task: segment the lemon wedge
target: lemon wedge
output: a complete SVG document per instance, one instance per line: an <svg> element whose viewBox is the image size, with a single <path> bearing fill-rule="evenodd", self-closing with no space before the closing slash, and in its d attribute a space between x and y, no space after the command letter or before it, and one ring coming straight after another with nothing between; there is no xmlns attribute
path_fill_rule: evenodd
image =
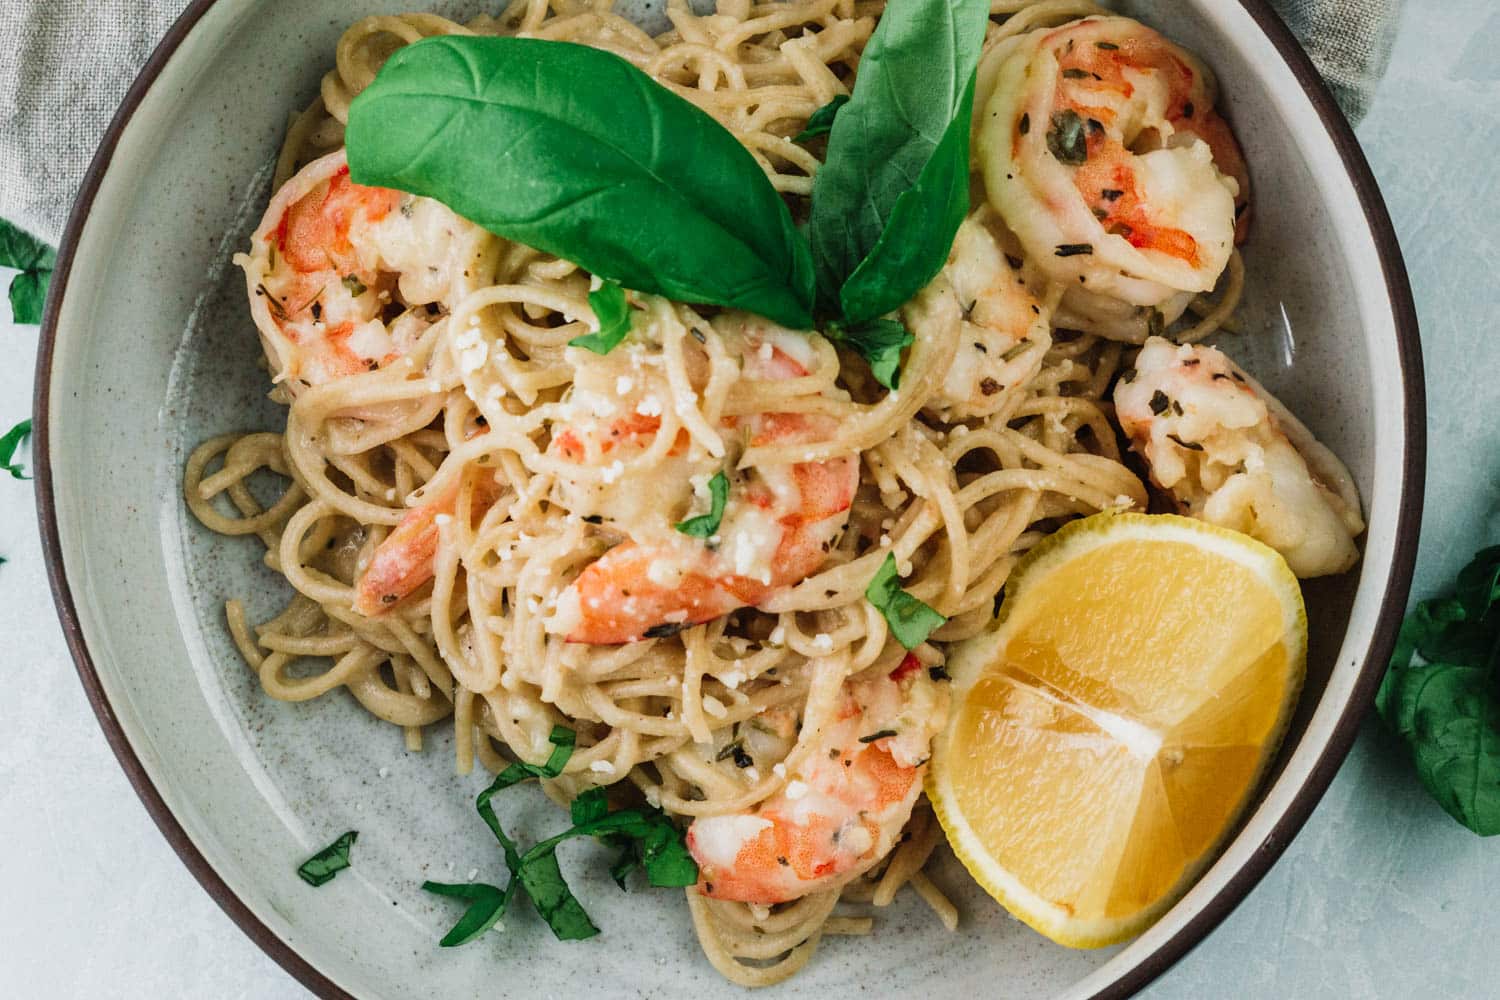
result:
<svg viewBox="0 0 1500 1000"><path fill-rule="evenodd" d="M1018 918L1059 943L1078 948L1113 944L1143 931L1182 894L1212 858L1241 813L1281 740L1303 682L1306 652L1306 616L1298 582L1279 554L1247 536L1176 515L1102 514L1069 524L1025 556L1009 580L999 621L988 631L953 648L950 659L955 709L936 743L926 789L956 854L980 884Z"/></svg>

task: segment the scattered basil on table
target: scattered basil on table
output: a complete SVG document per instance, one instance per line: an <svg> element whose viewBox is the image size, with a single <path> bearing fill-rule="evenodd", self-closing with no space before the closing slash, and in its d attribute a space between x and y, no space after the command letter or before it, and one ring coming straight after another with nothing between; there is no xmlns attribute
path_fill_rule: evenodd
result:
<svg viewBox="0 0 1500 1000"><path fill-rule="evenodd" d="M32 421L26 418L8 430L0 439L0 472L9 473L13 479L26 480L32 478L25 473L25 466L15 456L24 440L30 435L32 428Z"/></svg>
<svg viewBox="0 0 1500 1000"><path fill-rule="evenodd" d="M1500 833L1500 694L1496 685L1500 669L1500 545L1480 551L1459 575L1451 595L1421 602L1403 623L1388 671L1377 694L1376 705L1387 726L1407 744L1420 779L1444 810L1469 829L1485 837Z"/></svg>
<svg viewBox="0 0 1500 1000"><path fill-rule="evenodd" d="M56 260L56 252L52 247L5 220L0 219L0 266L17 269L21 272L14 277L9 288L9 299L14 322L21 324L36 324L41 321L45 299Z"/></svg>

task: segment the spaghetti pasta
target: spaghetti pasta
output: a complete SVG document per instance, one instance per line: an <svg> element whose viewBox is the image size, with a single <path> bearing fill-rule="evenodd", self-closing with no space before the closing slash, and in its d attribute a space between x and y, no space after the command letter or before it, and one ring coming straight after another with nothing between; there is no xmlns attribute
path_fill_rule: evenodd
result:
<svg viewBox="0 0 1500 1000"><path fill-rule="evenodd" d="M506 753L544 760L555 724L577 730L578 748L548 793L564 802L591 785L627 782L649 801L684 819L740 814L787 791L842 711L838 693L851 678L891 674L908 658L864 590L888 555L903 569L905 591L939 611L947 622L911 654L922 668L941 665L945 647L985 628L1016 559L1067 519L1117 507L1147 507L1142 479L1123 462L1107 393L1126 358L1123 344L1053 323L1064 290L1027 272L1020 294L1025 337L994 346L982 319L998 284L958 258L902 314L914 336L898 393L882 391L858 362L816 334L790 336L755 318L642 296L630 344L602 357L567 345L589 330L591 277L570 263L494 237L434 209L424 252L443 272L419 308L405 291L423 275L401 274L393 332L398 360L300 381L268 345L287 416L285 432L216 436L194 451L184 473L188 507L210 531L257 537L294 594L280 615L253 626L236 600L225 607L232 637L269 696L299 702L342 688L419 750L425 726L453 725L459 772L504 767ZM749 151L801 217L820 162L809 147L789 142L816 109L849 90L882 4L865 0L722 1L711 15L669 2L670 31L652 38L600 0L514 0L501 14L459 24L428 13L367 17L345 31L316 102L290 120L275 185L340 184L337 168L350 103L398 47L435 34L502 34L580 42L615 52L720 121ZM818 549L812 570L761 587L743 608L644 632L644 642L583 643L591 568L641 549L649 578L674 550L638 525L668 525L683 504L701 511L714 468L752 485L815 477L850 494L825 537L799 527ZM708 961L735 983L764 986L795 974L827 934L868 934L871 914L909 884L951 929L958 912L923 871L942 834L925 803L918 804L893 851L853 879L771 906L686 894ZM1024 33L1104 11L1086 0L993 0L980 79L996 70L990 55ZM980 198L965 226L1000 274L1021 249L995 212ZM1198 305L1197 341L1230 319L1245 281L1236 252L1224 296ZM765 738L750 767L730 753L755 721L789 711L797 724L786 740ZM267 289L276 261L242 257L262 309L286 310ZM247 481L266 471L288 483L273 505L259 504ZM736 572L747 577L774 570L752 551ZM350 301L379 295L360 284Z"/></svg>

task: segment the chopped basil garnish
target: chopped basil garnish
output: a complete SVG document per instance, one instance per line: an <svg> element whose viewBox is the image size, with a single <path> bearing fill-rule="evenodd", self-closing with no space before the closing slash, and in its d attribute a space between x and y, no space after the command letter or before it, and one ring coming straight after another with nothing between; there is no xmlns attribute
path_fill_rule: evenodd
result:
<svg viewBox="0 0 1500 1000"><path fill-rule="evenodd" d="M506 912L513 892L510 888L503 890L495 886L482 883L445 883L423 881L421 888L435 894L469 900L471 904L467 911L439 942L441 947L456 947L469 943L493 927Z"/></svg>
<svg viewBox="0 0 1500 1000"><path fill-rule="evenodd" d="M901 589L899 575L894 554L888 555L866 590L866 597L882 614L898 641L908 650L912 650L927 640L931 633L946 622L946 618L928 605Z"/></svg>
<svg viewBox="0 0 1500 1000"><path fill-rule="evenodd" d="M1069 165L1078 166L1086 163L1088 156L1085 124L1081 116L1074 110L1068 109L1053 114L1047 137L1048 149L1058 161Z"/></svg>
<svg viewBox="0 0 1500 1000"><path fill-rule="evenodd" d="M815 137L828 134L831 130L836 116L840 108L850 100L849 95L840 94L818 109L809 117L806 127L792 140L797 143L803 143Z"/></svg>
<svg viewBox="0 0 1500 1000"><path fill-rule="evenodd" d="M350 849L358 835L357 831L347 831L332 843L312 856L297 869L297 873L304 881L313 886L321 886L333 879L339 871L350 867Z"/></svg>
<svg viewBox="0 0 1500 1000"><path fill-rule="evenodd" d="M0 471L7 472L15 479L31 479L25 472L25 467L21 462L15 461L15 455L21 444L30 434L33 421L26 419L15 425L0 438Z"/></svg>
<svg viewBox="0 0 1500 1000"><path fill-rule="evenodd" d="M591 292L587 298L599 324L599 331L575 338L569 342L570 346L584 348L600 355L607 354L622 342L631 330L631 314L624 290L617 282L605 281L600 288Z"/></svg>
<svg viewBox="0 0 1500 1000"><path fill-rule="evenodd" d="M557 778L563 771L576 745L576 733L559 725L548 738L555 748L544 765L516 762L507 767L478 798L475 807L500 844L511 877L504 888L480 883L453 884L424 882L424 890L471 901L462 919L440 940L443 947L455 947L474 940L504 916L518 889L524 892L559 940L582 940L600 933L564 880L554 851L559 844L574 837L591 836L622 850L610 873L623 890L628 873L643 868L651 885L681 887L696 884L699 872L676 825L662 810L649 807L609 811L605 788L590 788L576 798L570 810L573 827L522 852L516 843L505 833L491 804L494 796L506 788L536 778Z"/></svg>
<svg viewBox="0 0 1500 1000"><path fill-rule="evenodd" d="M718 532L727 506L728 480L724 472L720 471L710 479L708 485L711 501L711 505L709 513L693 517L675 525L676 530L686 535L699 538L709 538Z"/></svg>

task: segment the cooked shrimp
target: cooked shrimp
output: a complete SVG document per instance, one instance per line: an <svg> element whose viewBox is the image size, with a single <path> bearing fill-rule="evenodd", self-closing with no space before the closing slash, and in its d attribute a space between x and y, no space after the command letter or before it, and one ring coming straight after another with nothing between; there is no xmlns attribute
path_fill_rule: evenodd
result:
<svg viewBox="0 0 1500 1000"><path fill-rule="evenodd" d="M1161 338L1151 338L1139 353L1134 371L1123 374L1114 394L1120 424L1150 468L1152 480L1170 493L1184 513L1253 536L1281 553L1299 578L1344 573L1359 559L1353 540L1364 530L1358 493L1346 469L1286 408L1215 348L1174 345Z"/></svg>
<svg viewBox="0 0 1500 1000"><path fill-rule="evenodd" d="M959 227L945 271L965 313L958 350L941 386L926 408L940 419L950 421L991 416L1004 407L1007 389L1024 383L1039 365L1051 341L1049 318L1024 281L1018 257L1009 256L986 223L994 221L987 210L971 215Z"/></svg>
<svg viewBox="0 0 1500 1000"><path fill-rule="evenodd" d="M434 562L440 539L443 520L454 515L462 484L456 483L440 495L422 505L410 509L377 547L356 583L354 609L361 614L375 618L393 609L434 577ZM471 497L471 517L477 521L499 496L500 491L493 479L488 477L476 482Z"/></svg>
<svg viewBox="0 0 1500 1000"><path fill-rule="evenodd" d="M583 386L584 411L564 430L555 433L548 451L602 472L565 486L567 509L599 521L602 530L626 538L586 567L560 596L546 628L574 642L616 644L663 636L745 606L757 605L816 571L847 522L858 481L857 458L736 469L729 454L717 457L687 446L688 432L674 423L664 430L662 399L669 391L652 391L652 374L637 367L632 375L614 373L628 355L617 349L622 361L583 359L575 386ZM803 377L809 372L797 356L807 351L806 337L754 319L739 333L722 329L724 343L740 353L742 379L775 381ZM831 419L814 414L767 413L724 418L721 426L736 447L825 441L837 428ZM722 470L728 481L727 503L717 531L709 538L692 537L674 529L674 524L703 509L712 476ZM584 365L606 371L617 389L629 386L612 400L588 388L599 380L581 370ZM664 453L640 474L631 459L652 450Z"/></svg>
<svg viewBox="0 0 1500 1000"><path fill-rule="evenodd" d="M317 384L385 366L408 352L456 296L484 281L471 264L494 238L435 201L351 182L345 153L341 149L306 166L279 189L252 239L252 253L235 258L246 274L253 315L277 380L295 394L299 384Z"/></svg>
<svg viewBox="0 0 1500 1000"><path fill-rule="evenodd" d="M1152 331L1179 318L1195 295L1213 291L1248 223L1249 180L1245 162L1231 129L1215 110L1217 84L1197 58L1136 21L1122 17L1092 17L1006 40L986 56L985 79L991 86L978 137L979 156L989 198L1040 269L1068 289L1057 322L1139 344Z"/></svg>
<svg viewBox="0 0 1500 1000"><path fill-rule="evenodd" d="M815 742L779 792L745 813L700 817L688 828L687 845L700 867L699 891L713 898L771 905L840 885L865 872L889 854L909 818L918 795L933 736L944 726L947 693L910 657L891 675L862 676L844 682L842 705L835 719L818 734Z"/></svg>

